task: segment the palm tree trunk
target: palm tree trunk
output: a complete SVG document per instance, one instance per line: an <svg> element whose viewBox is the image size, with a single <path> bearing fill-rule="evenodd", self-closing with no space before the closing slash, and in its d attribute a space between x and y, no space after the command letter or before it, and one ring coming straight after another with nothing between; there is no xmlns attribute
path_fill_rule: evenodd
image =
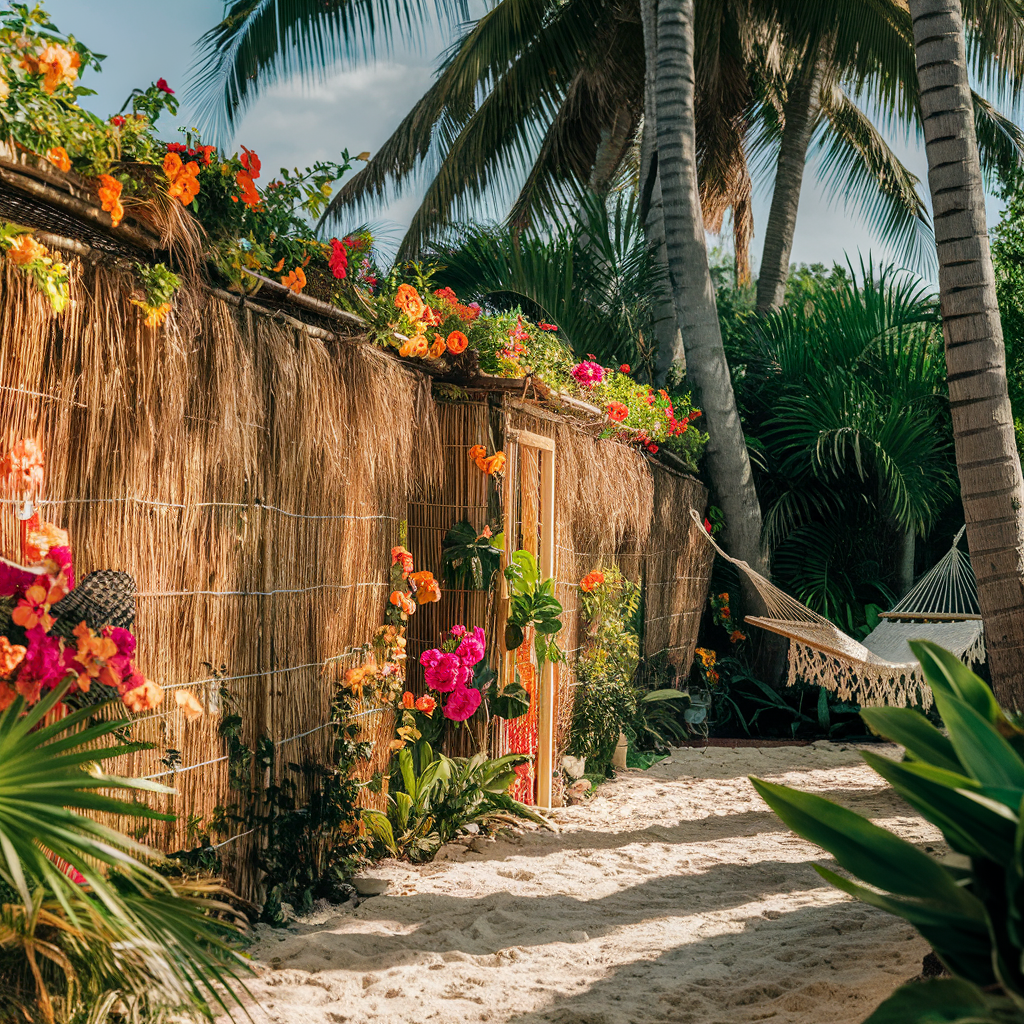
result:
<svg viewBox="0 0 1024 1024"><path fill-rule="evenodd" d="M616 109L611 124L601 128L600 140L591 171L588 187L598 196L605 196L609 191L616 174L631 143L634 127L634 123L629 108L623 105Z"/></svg>
<svg viewBox="0 0 1024 1024"><path fill-rule="evenodd" d="M785 119L769 216L765 231L765 239L757 284L756 309L761 312L781 307L784 302L801 189L808 148L818 118L821 65L815 49L808 54L785 106Z"/></svg>
<svg viewBox="0 0 1024 1024"><path fill-rule="evenodd" d="M761 513L722 341L708 262L697 180L694 115L694 0L659 0L657 22L656 101L658 168L664 199L664 219L670 283L689 377L701 406L710 439L707 449L707 465L715 499L725 514L727 545L733 555L748 562L755 569L763 570L760 545Z"/></svg>
<svg viewBox="0 0 1024 1024"><path fill-rule="evenodd" d="M678 369L683 376L686 372L685 355L672 296L667 284L668 255L665 234L662 188L658 171L655 96L657 48L657 0L641 0L641 15L644 35L645 69L644 120L640 154L639 183L641 196L640 211L648 248L654 253L659 265L665 270L666 284L653 296L654 328L654 349L650 376L655 383L664 384L674 360L679 361Z"/></svg>
<svg viewBox="0 0 1024 1024"><path fill-rule="evenodd" d="M967 66L960 0L910 0L939 267L939 284L954 439L971 559L976 577L993 688L1001 704L1024 710L1024 487L1007 390L1004 346L986 224L984 197Z"/></svg>

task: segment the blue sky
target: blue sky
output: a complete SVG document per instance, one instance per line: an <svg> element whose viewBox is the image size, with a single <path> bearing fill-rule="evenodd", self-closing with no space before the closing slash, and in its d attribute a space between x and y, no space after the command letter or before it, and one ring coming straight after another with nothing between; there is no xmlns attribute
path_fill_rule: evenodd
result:
<svg viewBox="0 0 1024 1024"><path fill-rule="evenodd" d="M265 169L306 166L317 159L330 159L347 147L351 153L377 150L427 88L446 40L439 31L421 36L421 50L404 49L375 64L340 68L324 84L283 83L268 90L247 113L233 140L259 152ZM55 23L93 48L108 54L102 74L89 73L84 82L99 93L84 102L99 114L108 115L118 110L131 89L165 77L183 101L180 122L188 125L189 111L186 83L196 40L222 17L223 5L217 0L45 0ZM855 213L828 203L821 195L809 165L804 181L792 259L797 262L828 264L871 252L877 260L887 255ZM398 240L419 200L411 190L373 218L383 241ZM755 191L754 263L758 261L770 197L765 182ZM911 170L924 180L927 172L922 148L899 139L889 140ZM165 138L173 137L173 126L165 114L159 126ZM998 217L999 203L989 200L990 224Z"/></svg>

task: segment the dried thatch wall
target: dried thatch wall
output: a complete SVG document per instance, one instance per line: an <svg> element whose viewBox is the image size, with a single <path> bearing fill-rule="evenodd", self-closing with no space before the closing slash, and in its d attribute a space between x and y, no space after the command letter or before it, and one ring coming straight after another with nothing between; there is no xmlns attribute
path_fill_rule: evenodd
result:
<svg viewBox="0 0 1024 1024"><path fill-rule="evenodd" d="M135 726L134 735L157 745L115 768L142 777L168 772L161 761L169 747L181 753L173 808L182 815L175 833L152 837L166 844L181 844L186 814L207 819L216 805L229 802L224 754L213 715L188 725L174 703L174 689L186 685L215 707L218 687L209 668L224 666L227 685L245 721L245 739L264 733L279 741L316 729L286 746L289 761L324 754L329 732L322 727L345 651L368 640L384 616L390 548L397 541L413 479L408 452L417 451L417 476L440 470L432 401L421 380L368 345L332 345L199 293L186 298L162 331L146 329L119 276L73 261L72 307L56 319L22 275L7 268L0 280L0 447L34 436L48 452L45 516L70 530L79 578L93 568L124 568L138 581L139 666L168 690L166 703ZM18 554L15 510L3 508L1 545L8 555ZM244 870L235 883L249 889Z"/></svg>
<svg viewBox="0 0 1024 1024"><path fill-rule="evenodd" d="M327 714L337 680L384 618L391 547L405 539L421 567L440 573L441 538L457 519L497 525L512 475L488 479L467 460L467 447L480 442L495 451L518 429L553 438L557 447L557 595L566 609L561 644L572 655L579 649L578 580L610 558L647 587L648 653L663 650L681 666L691 655L707 580L706 546L694 545L686 509L706 500L700 483L660 470L630 447L597 438L573 422L533 405L476 393L468 401L435 403L425 378L354 338L339 344L223 301L198 288L183 295L164 329L147 329L129 298L133 284L117 271L71 259L72 305L56 318L25 277L5 263L0 276L0 449L25 436L37 439L48 453L45 517L70 530L79 578L94 568L124 568L138 581L139 666L168 692L164 706L135 723L134 736L155 745L113 767L124 774L160 777L178 790L165 804L180 820L148 837L169 849L185 843L187 822L207 822L217 806L232 803L216 713L189 724L174 703L175 691L187 686L214 711L222 709L221 684L244 721L243 738L250 743L262 733L281 743L288 761L322 758L328 747ZM448 591L441 605L425 606L409 624L410 684L419 689L417 656L455 622L479 625L488 615L483 594ZM256 891L249 836L222 847L236 886L246 895ZM565 667L559 671L559 745L564 747L572 711L573 675ZM19 535L13 506L0 505L0 552L17 557ZM366 738L391 737L391 716L359 707ZM388 744L381 743L366 775L385 766ZM500 603L485 624L498 637ZM479 739L466 733L457 752L468 752Z"/></svg>

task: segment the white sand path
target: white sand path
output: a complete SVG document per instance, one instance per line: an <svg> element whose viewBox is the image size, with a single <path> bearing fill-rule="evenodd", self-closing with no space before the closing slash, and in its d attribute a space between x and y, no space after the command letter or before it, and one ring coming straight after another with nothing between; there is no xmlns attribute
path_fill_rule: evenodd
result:
<svg viewBox="0 0 1024 1024"><path fill-rule="evenodd" d="M928 946L901 920L852 901L824 884L810 866L824 854L791 834L758 797L745 776L754 774L828 796L927 848L944 850L938 832L916 815L861 762L855 748L823 743L808 747L682 749L646 773L629 773L601 788L589 803L555 812L563 830L558 835L541 830L482 840L456 858L419 866L386 861L371 872L392 881L391 890L350 910L329 907L279 931L261 928L253 953L261 965L253 991L263 1005L252 1014L257 1024L477 1024L726 1024L770 1020L778 1024L857 1024L898 985L917 974Z"/></svg>

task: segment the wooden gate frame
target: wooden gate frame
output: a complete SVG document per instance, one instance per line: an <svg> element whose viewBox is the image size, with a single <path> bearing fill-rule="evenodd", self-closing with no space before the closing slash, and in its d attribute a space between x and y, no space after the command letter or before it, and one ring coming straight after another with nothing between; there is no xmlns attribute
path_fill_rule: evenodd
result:
<svg viewBox="0 0 1024 1024"><path fill-rule="evenodd" d="M557 510L555 501L556 449L554 439L523 430L509 430L509 437L521 448L533 448L538 452L540 501L539 518L541 523L539 571L541 579L557 576L557 552L555 547ZM538 714L538 745L536 766L537 806L544 809L553 808L553 789L552 782L554 769L556 720L556 666L548 661L539 676L537 688ZM510 494L507 499L505 516L506 558L512 534L512 502Z"/></svg>

